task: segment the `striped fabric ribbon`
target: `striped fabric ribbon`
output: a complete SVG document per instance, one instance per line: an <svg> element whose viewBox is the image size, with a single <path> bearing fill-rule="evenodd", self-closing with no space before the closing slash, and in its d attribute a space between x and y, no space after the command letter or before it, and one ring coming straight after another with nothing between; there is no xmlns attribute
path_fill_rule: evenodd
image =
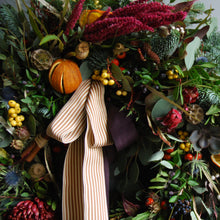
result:
<svg viewBox="0 0 220 220"><path fill-rule="evenodd" d="M47 135L63 143L69 143L69 145L64 164L63 177L63 187L62 202L63 220L108 220L108 210L106 194L106 189L104 167L104 160L102 148L104 146L113 145L107 125L107 113L105 105L104 96L105 88L99 81L84 80L80 85L73 95L60 111L47 128Z"/></svg>

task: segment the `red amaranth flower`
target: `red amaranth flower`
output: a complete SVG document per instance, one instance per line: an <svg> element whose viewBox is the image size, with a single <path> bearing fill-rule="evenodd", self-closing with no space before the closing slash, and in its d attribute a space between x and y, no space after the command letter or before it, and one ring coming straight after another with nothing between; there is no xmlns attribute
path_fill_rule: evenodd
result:
<svg viewBox="0 0 220 220"><path fill-rule="evenodd" d="M168 114L167 115L160 119L162 119L161 125L162 123L162 125L167 127L167 132L169 133L173 132L173 130L177 127L180 122L182 122L182 116L181 112L180 112L177 110L173 108L168 112Z"/></svg>
<svg viewBox="0 0 220 220"><path fill-rule="evenodd" d="M182 93L184 99L184 103L188 104L189 103L195 103L198 98L199 95L198 90L196 87L187 87L186 89L185 87Z"/></svg>
<svg viewBox="0 0 220 220"><path fill-rule="evenodd" d="M125 35L135 32L146 31L154 31L154 29L160 27L158 26L167 25L173 23L173 22L182 20L186 17L187 13L182 11L178 12L173 12L174 7L169 6L158 2L145 3L145 1L138 1L131 3L124 7L116 9L116 10L108 14L108 16L103 19L98 20L93 23L86 26L83 34L84 40L95 43L96 42L101 42L105 40L113 38L118 36Z"/></svg>
<svg viewBox="0 0 220 220"><path fill-rule="evenodd" d="M66 36L68 36L70 31L71 30L73 29L76 23L79 18L83 8L83 3L84 5L85 0L79 0L79 1L75 6L69 19L68 23L67 23L65 32L64 32Z"/></svg>

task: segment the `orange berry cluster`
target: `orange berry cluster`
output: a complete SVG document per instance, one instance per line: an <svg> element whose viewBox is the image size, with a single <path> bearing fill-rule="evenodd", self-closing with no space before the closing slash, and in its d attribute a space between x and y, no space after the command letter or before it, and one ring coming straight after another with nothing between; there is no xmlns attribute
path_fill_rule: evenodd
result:
<svg viewBox="0 0 220 220"><path fill-rule="evenodd" d="M115 84L115 82L112 78L111 80L111 76L110 73L108 73L107 69L103 69L102 72L99 70L94 70L94 74L92 75L92 79L94 80L98 80L102 82L102 84L106 86L107 85L111 86Z"/></svg>
<svg viewBox="0 0 220 220"><path fill-rule="evenodd" d="M177 73L179 73L177 69L173 70L170 70L166 71L167 78L170 80L174 79L178 79L179 78L179 74Z"/></svg>
<svg viewBox="0 0 220 220"><path fill-rule="evenodd" d="M11 126L15 127L16 126L20 126L18 127L22 126L22 122L25 120L24 116L20 114L19 116L19 114L21 111L20 104L13 100L9 100L8 103L8 104L10 108L8 110L8 121L10 122Z"/></svg>
<svg viewBox="0 0 220 220"><path fill-rule="evenodd" d="M191 147L191 143L189 142L184 142L186 143L182 143L179 145L180 149L184 150L185 152L189 152ZM187 131L180 131L182 130L178 131L179 138L182 140L186 140L186 139L189 135Z"/></svg>

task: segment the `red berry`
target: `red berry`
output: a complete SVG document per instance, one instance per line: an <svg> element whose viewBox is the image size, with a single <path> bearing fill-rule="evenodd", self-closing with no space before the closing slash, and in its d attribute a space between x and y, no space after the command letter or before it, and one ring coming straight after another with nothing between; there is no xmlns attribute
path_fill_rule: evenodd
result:
<svg viewBox="0 0 220 220"><path fill-rule="evenodd" d="M122 70L121 71L125 70L125 68L123 67L118 67Z"/></svg>
<svg viewBox="0 0 220 220"><path fill-rule="evenodd" d="M173 152L174 150L174 148L169 148L171 149L167 149L165 152L169 154Z"/></svg>
<svg viewBox="0 0 220 220"><path fill-rule="evenodd" d="M149 197L149 199L148 197L145 203L146 206L148 206L152 204L153 204L154 201L153 198Z"/></svg>
<svg viewBox="0 0 220 220"><path fill-rule="evenodd" d="M193 160L193 155L190 153L189 153L185 155L184 158L185 160L189 160L189 161Z"/></svg>
<svg viewBox="0 0 220 220"><path fill-rule="evenodd" d="M163 159L168 160L172 159L170 158L172 157L168 154L164 154L164 155Z"/></svg>
<svg viewBox="0 0 220 220"><path fill-rule="evenodd" d="M160 205L161 207L161 209L166 210L167 208L167 202L166 201L162 201Z"/></svg>
<svg viewBox="0 0 220 220"><path fill-rule="evenodd" d="M200 153L198 153L193 157L198 160L202 159L202 154Z"/></svg>
<svg viewBox="0 0 220 220"><path fill-rule="evenodd" d="M126 56L126 52L124 52L117 55L118 60L119 59L124 59Z"/></svg>
<svg viewBox="0 0 220 220"><path fill-rule="evenodd" d="M119 61L116 59L114 59L110 62L113 63L118 66L119 66Z"/></svg>

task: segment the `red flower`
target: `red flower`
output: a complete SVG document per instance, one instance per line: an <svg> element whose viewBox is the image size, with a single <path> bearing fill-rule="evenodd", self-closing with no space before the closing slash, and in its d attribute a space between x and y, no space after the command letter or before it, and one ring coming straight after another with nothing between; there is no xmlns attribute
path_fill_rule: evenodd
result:
<svg viewBox="0 0 220 220"><path fill-rule="evenodd" d="M162 120L161 124L167 127L167 132L170 133L175 129L182 120L182 116L181 112L180 112L177 110L172 108L168 113L167 115L162 118Z"/></svg>
<svg viewBox="0 0 220 220"><path fill-rule="evenodd" d="M183 94L184 102L185 103L195 103L198 98L199 94L197 88L195 87L188 87L184 89L182 93Z"/></svg>

